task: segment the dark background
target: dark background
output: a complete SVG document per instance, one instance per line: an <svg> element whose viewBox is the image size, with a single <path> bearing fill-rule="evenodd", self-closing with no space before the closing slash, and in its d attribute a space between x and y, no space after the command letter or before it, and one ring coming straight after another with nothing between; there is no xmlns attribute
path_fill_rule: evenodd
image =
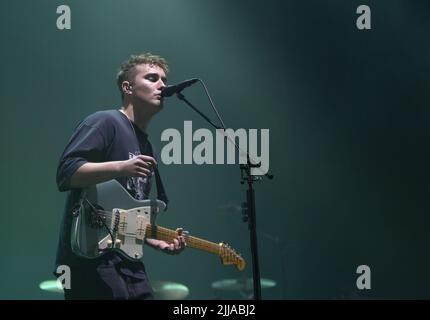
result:
<svg viewBox="0 0 430 320"><path fill-rule="evenodd" d="M39 290L40 281L51 279L60 223L65 195L56 190L55 173L58 159L74 128L82 118L97 110L118 108L121 101L114 82L119 64L133 54L149 51L164 56L170 64L169 83L197 76L204 80L228 127L270 129L270 169L276 179L255 184L261 276L276 281L276 287L262 290L264 299L405 299L430 297L429 254L429 132L430 2L422 0L350 1L340 0L204 1L196 0L12 1L0 1L1 121L1 230L0 299L62 299L60 294ZM159 218L158 224L169 227L182 226L193 234L212 241L227 241L247 258L248 266L243 273L221 265L217 257L191 249L178 256L163 255L146 247L145 262L151 279L179 282L190 288L189 299L244 299L240 292L214 292L210 285L217 280L252 276L249 235L239 213L220 208L226 205L239 205L244 200L246 188L239 183L240 173L236 165L162 165L161 169L171 201L169 211ZM193 120L193 130L209 126L178 99L172 97L150 126L150 137L158 150L162 149L161 132L168 127L183 131L183 120ZM196 85L186 90L186 97L215 119L201 87ZM362 3L371 7L372 29L361 31L356 28L356 9ZM62 4L71 6L72 30L58 30L56 8ZM367 264L371 270L371 290L358 290L356 268Z"/></svg>

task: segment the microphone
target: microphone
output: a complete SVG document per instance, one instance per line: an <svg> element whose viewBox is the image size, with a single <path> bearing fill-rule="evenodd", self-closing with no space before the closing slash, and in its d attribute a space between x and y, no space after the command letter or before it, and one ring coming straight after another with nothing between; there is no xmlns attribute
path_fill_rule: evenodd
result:
<svg viewBox="0 0 430 320"><path fill-rule="evenodd" d="M192 79L186 80L180 83L175 85L171 85L164 88L161 92L161 96L164 97L169 97L176 93L178 93L182 91L182 90L200 80L196 78L194 78Z"/></svg>

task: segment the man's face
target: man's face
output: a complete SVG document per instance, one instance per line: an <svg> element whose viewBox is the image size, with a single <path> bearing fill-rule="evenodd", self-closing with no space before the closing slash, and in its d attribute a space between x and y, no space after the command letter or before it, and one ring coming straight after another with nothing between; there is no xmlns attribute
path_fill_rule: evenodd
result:
<svg viewBox="0 0 430 320"><path fill-rule="evenodd" d="M137 99L144 104L150 106L155 106L158 110L163 104L163 99L161 96L161 91L166 85L166 75L164 71L161 67L154 65L153 66L145 64L135 66L136 73L134 79L131 84L133 87L133 97Z"/></svg>

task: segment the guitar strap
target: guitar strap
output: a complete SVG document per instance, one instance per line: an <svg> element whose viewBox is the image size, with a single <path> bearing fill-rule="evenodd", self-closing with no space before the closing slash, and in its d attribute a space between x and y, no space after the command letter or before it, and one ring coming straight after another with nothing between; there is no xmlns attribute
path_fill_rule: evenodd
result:
<svg viewBox="0 0 430 320"><path fill-rule="evenodd" d="M167 210L168 206L168 198L163 184L161 178L158 168L157 166L154 171L155 175L156 184L157 190L157 199L158 199L164 202L166 205L165 211ZM147 142L151 156L155 156L154 154L152 145L148 139Z"/></svg>

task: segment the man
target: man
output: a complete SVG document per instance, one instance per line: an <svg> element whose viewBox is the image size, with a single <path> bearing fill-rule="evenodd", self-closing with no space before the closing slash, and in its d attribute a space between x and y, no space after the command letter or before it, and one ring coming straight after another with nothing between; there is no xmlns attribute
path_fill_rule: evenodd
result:
<svg viewBox="0 0 430 320"><path fill-rule="evenodd" d="M61 157L57 171L57 184L60 191L70 190L67 198L57 254L56 265L66 265L70 267L71 275L71 289L65 289L65 299L153 299L153 294L142 262L131 262L113 251L96 260L79 257L72 252L70 245L70 238L72 218L72 211L79 199L83 188L113 179L117 180L135 198L139 200L147 199L154 175L159 191L164 189L158 174L156 161L146 132L152 117L162 109L163 103L161 92L166 85L167 62L162 58L148 53L132 57L122 64L117 77L117 82L122 98L122 107L118 110L99 111L89 116L80 123L73 134ZM178 229L178 237L171 243L154 239L145 239L146 244L170 254L180 253L186 245L181 229Z"/></svg>

